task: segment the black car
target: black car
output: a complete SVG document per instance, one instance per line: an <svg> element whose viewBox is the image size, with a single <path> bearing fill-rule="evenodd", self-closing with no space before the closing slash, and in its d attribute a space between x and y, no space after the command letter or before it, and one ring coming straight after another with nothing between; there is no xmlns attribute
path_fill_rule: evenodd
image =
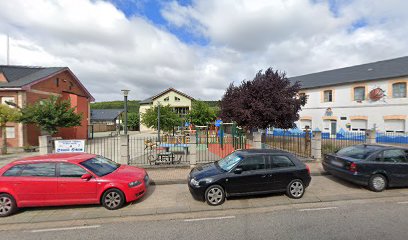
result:
<svg viewBox="0 0 408 240"><path fill-rule="evenodd" d="M198 167L192 169L188 177L188 184L190 191L194 198L203 201L205 200L209 205L218 205L223 203L228 196L233 196L277 192L286 192L289 197L294 198L301 198L303 195L311 180L309 167L301 162L291 154L283 151L267 149L251 149L249 150L238 150L218 161Z"/></svg>
<svg viewBox="0 0 408 240"><path fill-rule="evenodd" d="M367 186L373 191L379 192L388 187L399 187L408 186L408 149L393 146L375 145L365 145L356 145L344 148L335 153L325 155L322 164L325 171L346 180L360 185Z"/></svg>

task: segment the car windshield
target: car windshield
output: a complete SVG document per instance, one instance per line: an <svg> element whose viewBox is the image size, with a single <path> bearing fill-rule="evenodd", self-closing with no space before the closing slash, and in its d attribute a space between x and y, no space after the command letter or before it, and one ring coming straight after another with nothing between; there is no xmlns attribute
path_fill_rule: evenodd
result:
<svg viewBox="0 0 408 240"><path fill-rule="evenodd" d="M242 157L235 153L233 153L218 161L217 163L223 170L228 171L232 169L242 158Z"/></svg>
<svg viewBox="0 0 408 240"><path fill-rule="evenodd" d="M365 159L373 153L381 149L382 148L378 146L362 145L356 145L358 146L353 146L347 147L342 149L337 152L337 155L340 156L348 157L361 160Z"/></svg>
<svg viewBox="0 0 408 240"><path fill-rule="evenodd" d="M106 158L99 156L97 156L97 157L89 159L85 161L80 163L83 166L91 171L99 177L104 176L111 173L117 169L120 165L120 164L114 162Z"/></svg>

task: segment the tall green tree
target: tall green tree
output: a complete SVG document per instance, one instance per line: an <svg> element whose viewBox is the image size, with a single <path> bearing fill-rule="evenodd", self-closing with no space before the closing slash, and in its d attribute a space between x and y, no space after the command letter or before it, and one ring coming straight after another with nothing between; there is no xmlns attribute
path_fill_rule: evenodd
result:
<svg viewBox="0 0 408 240"><path fill-rule="evenodd" d="M6 124L9 122L14 122L18 121L21 115L20 111L16 108L12 108L9 106L4 104L0 104L0 127L2 134L2 143L1 154L7 154L7 141Z"/></svg>
<svg viewBox="0 0 408 240"><path fill-rule="evenodd" d="M187 116L187 119L189 119L193 125L205 125L209 122L211 122L215 121L216 117L217 116L215 111L214 108L210 108L208 104L205 102L197 100L194 100L192 104L192 108L190 112Z"/></svg>
<svg viewBox="0 0 408 240"><path fill-rule="evenodd" d="M173 127L182 125L182 120L180 116L176 113L174 112L172 107L169 105L164 106L160 105L160 128L161 130L169 132L173 130ZM150 128L158 129L157 122L158 124L158 106L157 106L149 108L143 115L142 113L142 118L141 122L145 125Z"/></svg>
<svg viewBox="0 0 408 240"><path fill-rule="evenodd" d="M221 101L221 116L224 121L235 121L241 126L251 129L255 128L264 129L268 127L273 127L286 129L295 127L294 122L298 120L301 107L305 105L307 99L303 96L299 97L298 93L300 89L300 83L296 82L292 84L285 74L268 68L265 72L259 71L253 80L248 81L244 81L238 86L230 85L227 89Z"/></svg>
<svg viewBox="0 0 408 240"><path fill-rule="evenodd" d="M61 98L54 96L52 96L47 99L38 102L32 105L27 106L21 110L22 113L21 122L26 123L36 124L38 126L44 131L52 135L58 133L58 128L65 127L70 127L81 126L82 114L75 113L75 108L72 108L70 102Z"/></svg>
<svg viewBox="0 0 408 240"><path fill-rule="evenodd" d="M129 129L134 130L138 129L139 125L139 114L134 112L132 112L128 114L128 125Z"/></svg>

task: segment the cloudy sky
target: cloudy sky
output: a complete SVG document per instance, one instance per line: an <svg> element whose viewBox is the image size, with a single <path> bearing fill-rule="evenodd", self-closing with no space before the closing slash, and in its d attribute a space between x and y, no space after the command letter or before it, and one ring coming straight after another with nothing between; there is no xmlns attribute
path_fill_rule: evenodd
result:
<svg viewBox="0 0 408 240"><path fill-rule="evenodd" d="M408 1L404 0L216 0L105 0L0 0L0 64L6 64L6 35L10 36L10 63L14 65L57 66L69 66L95 97L97 101L121 99L120 90L126 88L131 90L130 99L144 99L169 87L173 87L199 99L216 100L221 97L229 83L253 78L256 72L269 67L286 72L288 76L292 76L408 55Z"/></svg>

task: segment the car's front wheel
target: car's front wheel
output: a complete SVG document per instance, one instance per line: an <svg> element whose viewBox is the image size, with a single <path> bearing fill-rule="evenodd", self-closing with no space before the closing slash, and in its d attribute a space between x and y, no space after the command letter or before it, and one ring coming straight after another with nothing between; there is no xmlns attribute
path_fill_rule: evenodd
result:
<svg viewBox="0 0 408 240"><path fill-rule="evenodd" d="M205 199L208 205L214 206L222 204L225 200L225 192L223 188L221 186L217 185L213 185L209 187L208 187L206 191L205 192Z"/></svg>
<svg viewBox="0 0 408 240"><path fill-rule="evenodd" d="M106 209L111 210L115 210L120 208L124 205L125 201L125 197L122 191L121 191L117 189L109 189L103 194L102 199L102 204Z"/></svg>
<svg viewBox="0 0 408 240"><path fill-rule="evenodd" d="M288 184L286 194L291 198L298 199L302 197L304 195L305 189L304 185L302 181L298 179L294 179L296 180L293 180Z"/></svg>
<svg viewBox="0 0 408 240"><path fill-rule="evenodd" d="M12 214L17 210L17 206L15 200L11 195L3 193L4 194L0 194L0 217L4 217L8 216Z"/></svg>
<svg viewBox="0 0 408 240"><path fill-rule="evenodd" d="M371 190L375 192L379 192L383 191L386 188L387 184L387 180L384 175L379 174L375 174L371 176L369 180L368 185L370 189Z"/></svg>

